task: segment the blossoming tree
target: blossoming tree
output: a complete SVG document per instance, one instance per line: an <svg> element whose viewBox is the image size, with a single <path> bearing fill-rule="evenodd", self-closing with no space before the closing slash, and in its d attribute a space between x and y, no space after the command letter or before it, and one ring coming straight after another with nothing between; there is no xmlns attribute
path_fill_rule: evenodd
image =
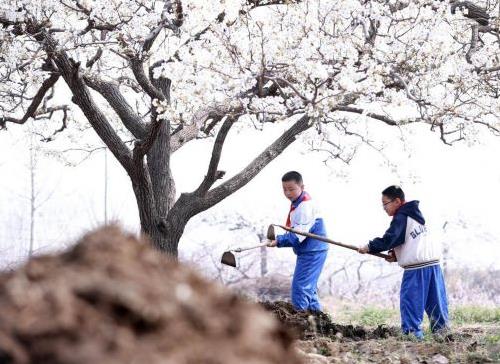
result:
<svg viewBox="0 0 500 364"><path fill-rule="evenodd" d="M486 1L480 4L467 1L395 0L88 0L5 0L0 5L0 128L33 120L49 134L47 140L63 137L82 121L73 110L78 110L126 171L131 180L138 205L142 229L159 249L176 256L178 243L188 219L216 204L245 185L307 129L317 130L319 139L341 158L343 137L362 137L362 125L380 123L402 128L411 123L425 123L447 144L472 136L479 127L499 133L500 22L498 1ZM282 134L240 171L226 180L218 166L225 140L231 129L279 122L288 127ZM170 156L189 141L208 136L214 136L213 151L203 179L196 190L176 196L170 165ZM52 97L59 88L60 96Z"/></svg>

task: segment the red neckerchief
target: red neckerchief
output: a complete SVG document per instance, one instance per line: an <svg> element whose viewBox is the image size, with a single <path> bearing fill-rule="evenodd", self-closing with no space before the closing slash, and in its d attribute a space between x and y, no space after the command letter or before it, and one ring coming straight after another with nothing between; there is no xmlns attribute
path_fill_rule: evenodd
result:
<svg viewBox="0 0 500 364"><path fill-rule="evenodd" d="M291 227L291 212L295 210L301 202L310 200L311 198L309 194L307 192L303 191L297 200L293 201L291 204L289 212L287 217L286 224L287 227Z"/></svg>

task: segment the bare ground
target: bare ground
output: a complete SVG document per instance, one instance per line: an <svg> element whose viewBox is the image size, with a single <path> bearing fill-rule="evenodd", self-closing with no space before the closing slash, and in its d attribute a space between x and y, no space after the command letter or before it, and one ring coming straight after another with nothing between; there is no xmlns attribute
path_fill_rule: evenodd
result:
<svg viewBox="0 0 500 364"><path fill-rule="evenodd" d="M305 363L379 363L426 364L465 363L471 364L488 363L500 363L500 325L490 325L465 326L452 330L449 334L441 336L434 336L428 335L424 341L419 342L409 337L401 335L398 327L377 326L373 328L333 323L326 313L296 312L288 302L265 302L261 304L273 314L292 331L297 339L296 348L302 357Z"/></svg>

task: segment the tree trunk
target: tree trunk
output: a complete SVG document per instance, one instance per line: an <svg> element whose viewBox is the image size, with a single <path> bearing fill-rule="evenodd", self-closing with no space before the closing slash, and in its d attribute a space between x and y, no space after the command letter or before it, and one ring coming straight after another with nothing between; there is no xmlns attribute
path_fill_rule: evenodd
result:
<svg viewBox="0 0 500 364"><path fill-rule="evenodd" d="M177 208L169 210L168 218L160 217L156 210L155 205L142 198L143 194L136 194L140 214L141 222L141 232L147 235L155 248L175 258L178 256L178 245L187 223L195 214L192 211L191 204L176 204ZM181 195L180 201L184 200ZM161 208L165 209L165 205Z"/></svg>
<svg viewBox="0 0 500 364"><path fill-rule="evenodd" d="M143 231L151 241L154 247L170 256L175 259L178 257L178 243L181 237L184 230L185 225L181 227L179 226L175 229L171 229L167 231L160 226L162 225L153 225L148 227L148 231L143 228Z"/></svg>

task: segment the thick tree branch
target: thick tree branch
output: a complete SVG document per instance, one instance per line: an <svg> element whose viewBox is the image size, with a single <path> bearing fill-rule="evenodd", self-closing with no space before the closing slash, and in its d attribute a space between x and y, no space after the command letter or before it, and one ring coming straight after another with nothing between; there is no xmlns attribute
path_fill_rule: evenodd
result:
<svg viewBox="0 0 500 364"><path fill-rule="evenodd" d="M387 124L393 126L401 125L399 123L394 120L386 116L369 112L365 114L365 115L370 118L382 121ZM354 113L361 114L365 113L365 110L360 108L344 106L337 106L331 111L340 111Z"/></svg>
<svg viewBox="0 0 500 364"><path fill-rule="evenodd" d="M170 92L171 80L167 78L160 75L158 78L154 78L153 73L154 68L152 65L149 69L149 77L151 81L153 86L159 90L165 97L166 100L169 105L170 103Z"/></svg>
<svg viewBox="0 0 500 364"><path fill-rule="evenodd" d="M98 48L98 49L93 57L86 62L86 67L88 68L92 68L93 65L102 57L103 53L103 52L102 48Z"/></svg>
<svg viewBox="0 0 500 364"><path fill-rule="evenodd" d="M26 27L26 31L34 36L37 41L43 44L46 53L52 58L65 81L73 94L72 100L80 107L87 119L101 139L105 142L113 154L129 174L132 172L132 156L130 151L111 126L104 114L97 106L92 97L83 79L79 73L79 63L74 62L67 54L64 50L61 50L57 42L51 36L46 29L40 28L40 24L31 23L27 23Z"/></svg>
<svg viewBox="0 0 500 364"><path fill-rule="evenodd" d="M302 0L247 0L247 4L253 9L258 7L274 5L280 5L297 4L302 2Z"/></svg>
<svg viewBox="0 0 500 364"><path fill-rule="evenodd" d="M53 73L49 78L44 81L34 97L25 114L22 118L6 117L4 116L0 121L0 128L5 127L5 122L9 122L19 124L23 124L31 117L35 117L36 113L46 94L49 89L54 86L58 79L60 75ZM47 114L51 110L42 112Z"/></svg>
<svg viewBox="0 0 500 364"><path fill-rule="evenodd" d="M172 136L171 143L171 153L173 153L186 143L197 138L206 121L212 119L215 123L221 120L230 113L235 113L241 112L241 108L235 108L228 105L215 105L199 110L193 117L190 124L184 127Z"/></svg>
<svg viewBox="0 0 500 364"><path fill-rule="evenodd" d="M8 19L4 16L0 16L0 24L1 24L6 28L9 26L20 26L22 23L18 21L12 21Z"/></svg>
<svg viewBox="0 0 500 364"><path fill-rule="evenodd" d="M289 145L295 141L298 135L312 126L310 118L306 115L304 115L288 129L239 173L221 185L216 187L208 192L200 204L201 211L208 209L236 191L248 183L252 179L266 166L286 149Z"/></svg>
<svg viewBox="0 0 500 364"><path fill-rule="evenodd" d="M136 57L132 57L130 60L130 64L135 77L137 81L144 91L149 95L151 99L157 99L163 101L166 99L165 95L152 84L146 75L144 70L143 61Z"/></svg>
<svg viewBox="0 0 500 364"><path fill-rule="evenodd" d="M137 115L127 102L120 91L118 85L114 83L104 81L95 76L84 76L85 83L104 97L109 104L120 118L125 126L136 138L141 139L146 136L146 127L139 115Z"/></svg>
<svg viewBox="0 0 500 364"><path fill-rule="evenodd" d="M204 179L194 194L202 197L216 181L224 176L225 172L217 170L221 155L223 146L227 135L231 127L237 119L232 116L228 116L221 127L217 135L216 139L214 143L212 154L207 173Z"/></svg>
<svg viewBox="0 0 500 364"><path fill-rule="evenodd" d="M133 153L133 157L135 162L142 161L143 157L148 153L156 139L159 131L164 121L160 119L149 125L149 130L146 136L141 140L136 142Z"/></svg>
<svg viewBox="0 0 500 364"><path fill-rule="evenodd" d="M479 25L475 24L472 26L471 33L471 38L470 47L466 54L466 61L470 64L472 64L472 58L473 54L477 51L478 47L479 34L478 31L478 26Z"/></svg>
<svg viewBox="0 0 500 364"><path fill-rule="evenodd" d="M477 69L478 73L490 73L500 71L500 65L498 66L496 66L488 68L479 68Z"/></svg>
<svg viewBox="0 0 500 364"><path fill-rule="evenodd" d="M463 15L466 17L474 20L481 25L486 26L489 24L489 14L485 11L487 10L476 5L469 1L450 1L451 5L451 14L455 14L457 8L460 9L467 9L467 12Z"/></svg>

